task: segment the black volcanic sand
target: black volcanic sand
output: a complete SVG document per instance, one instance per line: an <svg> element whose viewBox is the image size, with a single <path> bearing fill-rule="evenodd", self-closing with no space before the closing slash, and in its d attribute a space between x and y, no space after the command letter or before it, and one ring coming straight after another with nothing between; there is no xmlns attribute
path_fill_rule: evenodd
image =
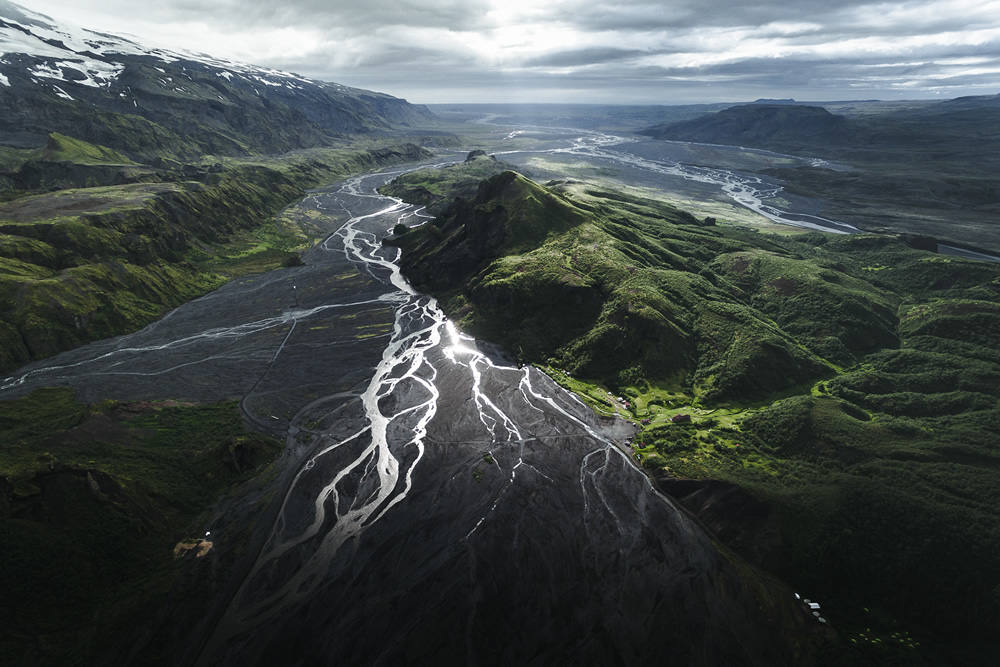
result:
<svg viewBox="0 0 1000 667"><path fill-rule="evenodd" d="M367 378L381 354L386 338L371 334L386 331L392 321L392 304L377 300L387 289L367 271L318 246L305 255L305 266L235 280L212 293L182 306L136 333L97 342L21 368L0 383L0 398L9 399L41 386L72 386L81 401L179 399L210 401L240 398L254 424L274 433L285 433L291 415L313 396L328 395L331 387L348 390ZM333 233L349 216L339 207L328 212L327 224ZM301 206L322 207L317 194L306 199Z"/></svg>
<svg viewBox="0 0 1000 667"><path fill-rule="evenodd" d="M71 385L82 400L195 399L241 398L245 416L261 429L285 436L288 445L274 477L220 503L209 527L215 549L189 567L213 571L216 583L208 610L170 610L163 619L184 619L183 634L168 620L151 635L176 637L159 659L173 664L595 664L809 664L801 652L826 630L797 604L790 590L764 581L718 552L704 532L662 495L619 447L634 430L622 421L603 422L534 368L519 369L496 352L452 333L432 299L406 293L389 283L393 270L377 239L410 211L387 200L372 193L386 175L353 179L310 197L302 204L327 212L332 237L305 256L306 266L239 280L181 308L140 332L82 348L25 368L1 383L0 398L11 398L41 386ZM130 660L145 660L148 635L127 650ZM355 232L355 253L345 251L344 239Z"/></svg>

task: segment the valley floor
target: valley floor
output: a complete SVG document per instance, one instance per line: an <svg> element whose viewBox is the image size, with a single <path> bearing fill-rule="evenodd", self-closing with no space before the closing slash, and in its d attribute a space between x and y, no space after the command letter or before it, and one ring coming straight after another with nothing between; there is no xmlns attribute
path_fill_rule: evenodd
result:
<svg viewBox="0 0 1000 667"><path fill-rule="evenodd" d="M10 318L27 353L5 345L8 368L114 332L139 330L31 362L0 382L0 459L7 606L0 654L15 662L60 664L71 655L142 657L152 664L266 662L277 657L524 662L529 656L648 665L668 654L683 664L819 662L825 664L987 664L995 648L998 500L1000 266L932 253L907 236L823 233L776 222L791 211L806 222L820 210L815 201L771 193L714 153L711 177L652 170L637 145L627 160L608 152L609 135L480 125L466 137L524 173L482 156L451 170L406 175L388 191L416 207L374 193L403 169L323 187L276 216L264 215L218 239L132 236L136 210L153 210L148 185L122 186L139 199L109 210L124 189L101 190L108 221L10 219L6 226L65 225L66 245L5 232L3 295L14 309L39 301L54 302L48 321ZM192 184L166 186L172 213L215 191L252 211L268 189L268 210L277 210L309 179L330 178L331 164L304 153L278 165L233 164ZM109 307L62 290L25 300L17 290L65 287L109 293L97 267L118 282L110 302L124 323L93 317ZM152 296L136 290L142 251L175 251ZM119 257L80 260L117 225ZM210 532L211 551L172 561L177 544L200 544ZM727 173L750 199L742 207L715 182ZM124 622L148 630L136 645L131 633L106 642ZM399 161L420 152L408 149L359 159ZM462 162L466 152L441 151L430 163ZM727 160L782 160L777 156L729 152ZM227 283L156 320L166 307ZM74 577L58 564L69 559L83 566Z"/></svg>

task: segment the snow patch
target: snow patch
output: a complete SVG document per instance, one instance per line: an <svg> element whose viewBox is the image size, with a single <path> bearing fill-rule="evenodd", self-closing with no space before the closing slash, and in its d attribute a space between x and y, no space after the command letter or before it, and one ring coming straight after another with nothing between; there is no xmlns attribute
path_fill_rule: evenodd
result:
<svg viewBox="0 0 1000 667"><path fill-rule="evenodd" d="M264 84L268 86L277 87L281 87L283 84L272 82L266 79L259 76L252 77L259 82Z"/></svg>
<svg viewBox="0 0 1000 667"><path fill-rule="evenodd" d="M33 69L29 68L27 71L35 76L46 78L53 78L59 80L66 81L63 77L61 69L44 64L40 64Z"/></svg>
<svg viewBox="0 0 1000 667"><path fill-rule="evenodd" d="M84 79L71 81L78 84L93 87L108 87L118 78L125 68L123 64L113 62L109 63L90 59L85 59L81 61L62 61L55 63L57 67L77 70L84 75Z"/></svg>
<svg viewBox="0 0 1000 667"><path fill-rule="evenodd" d="M0 54L13 53L21 53L43 57L56 57L61 58L67 56L67 51L48 44L31 35L27 35L17 29L7 28L0 28ZM16 24L16 22L10 21L9 23Z"/></svg>
<svg viewBox="0 0 1000 667"><path fill-rule="evenodd" d="M300 75L264 67L259 67L186 51L172 51L156 48L145 48L127 38L93 31L70 24L53 25L49 17L19 8L12 18L3 18L7 25L0 27L0 56L9 53L24 54L49 61L42 76L52 79L67 80L50 63L58 60L57 67L75 69L84 75L83 79L70 82L93 87L106 87L122 73L124 66L113 61L114 55L144 56L154 58L165 64L182 61L188 61L223 70L216 75L231 81L234 75L241 75L271 87L289 87L316 86L322 84ZM157 67L161 74L167 74L162 68Z"/></svg>
<svg viewBox="0 0 1000 667"><path fill-rule="evenodd" d="M8 21L13 27L0 27L0 55L8 53L21 53L49 61L28 71L42 77L66 81L61 69L74 69L82 73L82 79L73 81L74 83L96 87L107 86L120 75L124 68L120 63L106 62L76 52L66 44L78 46L78 51L93 51L85 41L70 38L69 34L39 25L23 25L15 21ZM19 26L31 34L24 33L15 26Z"/></svg>
<svg viewBox="0 0 1000 667"><path fill-rule="evenodd" d="M8 87L11 87L9 80L5 75L1 74L0 75L0 84L2 84Z"/></svg>
<svg viewBox="0 0 1000 667"><path fill-rule="evenodd" d="M56 93L58 97L71 101L75 101L73 97L72 97L59 87L54 85L52 86Z"/></svg>

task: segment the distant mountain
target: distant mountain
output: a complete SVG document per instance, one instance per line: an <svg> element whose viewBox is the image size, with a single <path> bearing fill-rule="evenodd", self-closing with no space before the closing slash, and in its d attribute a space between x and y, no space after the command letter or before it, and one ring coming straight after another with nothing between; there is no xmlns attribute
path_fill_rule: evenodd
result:
<svg viewBox="0 0 1000 667"><path fill-rule="evenodd" d="M771 102L732 107L694 119L677 123L658 125L639 132L659 139L737 145L792 151L817 145L841 145L851 140L854 131L845 117L832 114L822 107Z"/></svg>
<svg viewBox="0 0 1000 667"><path fill-rule="evenodd" d="M737 106L680 122L664 123L639 131L656 139L747 147L832 161L852 168L845 169L821 163L766 169L767 174L783 183L787 191L823 201L823 216L847 222L865 230L915 233L934 237L945 243L993 252L1000 250L1000 231L996 225L1000 208L1000 95L966 97L937 102L914 102L905 104L874 102L830 103L830 110L820 106L757 104Z"/></svg>
<svg viewBox="0 0 1000 667"><path fill-rule="evenodd" d="M930 102L902 110L876 102L860 102L849 107L852 111L846 115L835 114L817 104L755 103L731 107L686 121L661 123L637 132L657 139L741 146L843 159L853 162L912 161L913 151L932 150L939 171L942 159L949 162L948 170L982 172L983 160L992 163L1000 148L1000 95L963 97L940 102ZM840 108L844 104L836 103L832 108Z"/></svg>
<svg viewBox="0 0 1000 667"><path fill-rule="evenodd" d="M388 95L309 79L295 74L223 60L204 55L148 48L124 38L63 24L9 2L0 0L0 147L33 148L44 146L53 131L124 152L134 157L169 154L181 158L207 153L233 155L282 151L325 145L338 136L362 133L389 132L402 126L429 122L434 116L425 108Z"/></svg>
<svg viewBox="0 0 1000 667"><path fill-rule="evenodd" d="M993 110L1000 111L1000 93L995 95L967 96L951 99L905 112L898 112L898 116L917 115L935 115L941 113L972 110L979 112L986 110Z"/></svg>

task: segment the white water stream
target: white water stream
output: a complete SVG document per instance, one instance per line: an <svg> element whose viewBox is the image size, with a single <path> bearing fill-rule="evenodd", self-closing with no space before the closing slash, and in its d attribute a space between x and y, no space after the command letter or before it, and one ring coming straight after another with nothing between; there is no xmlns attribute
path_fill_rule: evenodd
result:
<svg viewBox="0 0 1000 667"><path fill-rule="evenodd" d="M504 364L478 349L475 339L461 334L445 316L434 299L416 293L399 273L396 251L382 247L378 236L400 222L426 217L421 210L373 191L385 178L360 177L346 181L337 192L314 196L321 208L340 207L351 218L320 246L327 253L343 253L348 260L389 287L378 299L396 310L392 334L365 390L359 396L363 409L362 426L344 438L325 431L284 491L284 499L270 535L218 625L205 656L213 656L230 638L262 626L310 597L325 584L325 577L342 549L358 540L409 495L423 455L430 422L438 415L441 391L464 397L463 402L474 409L477 436L469 438L507 479L461 539L471 539L513 487L522 468L554 485L555 481L526 455L525 443L537 436L525 432L525 412L564 423L563 434L592 440L598 448L583 456L579 474L586 523L595 503L611 515L622 533L625 529L597 482L613 457L634 466L626 455L582 417L589 410L569 393L553 398L553 382L544 391L535 386L543 376L534 368ZM376 198L386 205L371 213L351 215L351 202ZM440 369L449 369L447 387L438 387ZM296 319L308 317L316 308L293 313Z"/></svg>
<svg viewBox="0 0 1000 667"><path fill-rule="evenodd" d="M532 127L531 130L549 133L555 130L575 134L569 147L537 151L543 153L576 155L597 162L628 167L668 179L675 178L715 186L736 204L755 212L776 223L835 233L857 233L862 231L847 223L809 214L787 211L773 203L783 190L780 185L766 182L760 177L725 169L691 165L669 160L653 160L629 152L628 145L639 140L593 131L587 131L571 128L550 128ZM730 151L744 150L726 146L714 146L715 150ZM528 153L533 151L499 151L497 155ZM512 139L526 131L522 130L508 135L505 139ZM480 120L480 124L490 124L493 119L488 117ZM790 158L815 164L823 161ZM774 154L776 157L791 158Z"/></svg>
<svg viewBox="0 0 1000 667"><path fill-rule="evenodd" d="M310 282L309 269L257 278L207 296L131 336L74 351L0 381L0 395L58 383L81 387L92 381L175 382L162 392L205 381L201 367L232 374L212 379L242 387L244 403L281 364L306 364L304 372L316 388L296 395L296 415L289 418L285 468L273 511L261 512L261 539L196 651L199 664L242 664L256 642L265 642L302 608L316 618L315 606L335 587L334 601L359 578L365 549L391 549L401 519L416 521L460 503L451 522L435 526L434 546L409 551L417 560L501 535L514 515L524 524L524 542L514 541L512 550L528 550L553 523L567 533L555 552L574 558L592 557L586 581L595 591L610 581L619 592L637 585L631 571L618 562L630 548L632 567L662 551L684 565L684 577L696 577L712 568L709 542L650 482L618 444L631 430L599 422L582 403L532 367L518 368L457 331L430 297L415 293L400 273L395 249L383 247L379 239L401 221L409 225L428 217L422 210L374 192L391 174L354 177L333 190L312 194L309 204L347 219L310 256L315 267L348 265L372 279L363 295L323 295L314 277L309 307L298 303ZM848 232L854 230L833 221L801 220L766 203L775 187L729 171L655 162L625 152L622 137L573 130L571 145L549 150L719 186L735 201L776 221ZM393 321L379 358L356 390L323 393L323 372L338 372L335 361L353 344L331 327L327 345L301 339L332 313L391 307ZM255 316L267 297L293 295L296 303L275 315ZM341 401L319 428L304 425L320 405ZM223 514L207 529L224 541L228 518ZM524 514L525 498L538 499L540 515ZM380 563L364 577L383 578ZM552 583L549 596L566 595ZM464 630L471 637L473 618Z"/></svg>

